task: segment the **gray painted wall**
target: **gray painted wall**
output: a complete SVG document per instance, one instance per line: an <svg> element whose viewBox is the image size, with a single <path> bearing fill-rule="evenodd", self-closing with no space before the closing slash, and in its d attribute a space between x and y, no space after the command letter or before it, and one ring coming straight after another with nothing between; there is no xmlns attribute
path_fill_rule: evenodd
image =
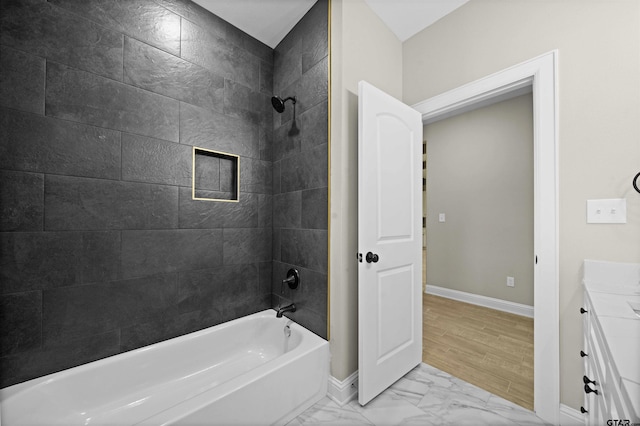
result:
<svg viewBox="0 0 640 426"><path fill-rule="evenodd" d="M288 153L272 152L274 117L270 102L274 79L273 50L187 0L142 0L119 2L55 0L3 1L0 12L0 171L1 175L0 266L1 387L160 341L271 307L272 290L273 258L295 260L295 255L272 256L273 182L307 200L317 200L319 184L308 186L302 151ZM191 146L240 154L240 203L223 203L191 200ZM323 118L312 114L323 85L303 78L295 84L305 84L297 122L302 130L317 124L303 121L302 112L308 112L307 119ZM326 248L323 260L292 262L326 275ZM305 293L307 297L327 296L325 290ZM286 244L302 251L308 240L297 240L298 246ZM314 331L326 336L326 329L314 322ZM296 172L285 177L279 172L282 167ZM315 223L298 232L314 233ZM326 176L312 175L326 186ZM205 174L218 174L214 164Z"/></svg>
<svg viewBox="0 0 640 426"><path fill-rule="evenodd" d="M534 219L533 192L533 105L531 93L427 125L424 129L424 137L427 141L426 218L426 280L427 284L532 306L534 290L533 279L533 223ZM515 287L506 287L507 276L515 277ZM445 223L439 222L439 213L445 213Z"/></svg>

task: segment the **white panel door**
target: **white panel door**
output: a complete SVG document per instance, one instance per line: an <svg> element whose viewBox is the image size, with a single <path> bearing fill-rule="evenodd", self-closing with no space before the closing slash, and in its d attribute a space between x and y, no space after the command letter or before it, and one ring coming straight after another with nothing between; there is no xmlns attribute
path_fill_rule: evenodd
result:
<svg viewBox="0 0 640 426"><path fill-rule="evenodd" d="M358 275L359 403L364 405L421 362L422 350L422 258L421 254L422 224L422 128L421 115L415 110L362 80L359 84L358 199Z"/></svg>

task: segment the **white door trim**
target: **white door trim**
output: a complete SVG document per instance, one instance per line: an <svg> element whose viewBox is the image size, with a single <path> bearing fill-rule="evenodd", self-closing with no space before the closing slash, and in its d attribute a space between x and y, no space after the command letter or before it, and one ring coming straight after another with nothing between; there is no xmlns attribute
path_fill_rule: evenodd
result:
<svg viewBox="0 0 640 426"><path fill-rule="evenodd" d="M424 124L516 96L531 89L533 98L534 156L534 254L538 258L534 269L534 410L539 417L553 424L558 424L560 411L559 380L559 281L558 254L558 175L557 170L558 148L558 51L555 50L413 105L422 115Z"/></svg>

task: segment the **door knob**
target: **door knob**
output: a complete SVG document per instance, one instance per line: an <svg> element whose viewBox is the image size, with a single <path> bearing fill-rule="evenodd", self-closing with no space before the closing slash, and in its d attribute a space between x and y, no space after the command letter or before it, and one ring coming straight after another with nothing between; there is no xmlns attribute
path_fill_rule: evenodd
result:
<svg viewBox="0 0 640 426"><path fill-rule="evenodd" d="M368 252L366 255L365 259L367 263L377 263L379 259L379 257L378 255L371 252Z"/></svg>

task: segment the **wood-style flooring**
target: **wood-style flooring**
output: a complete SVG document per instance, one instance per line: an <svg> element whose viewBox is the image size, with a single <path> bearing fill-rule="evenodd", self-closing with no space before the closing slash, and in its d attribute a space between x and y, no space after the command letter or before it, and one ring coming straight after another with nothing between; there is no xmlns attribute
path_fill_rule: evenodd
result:
<svg viewBox="0 0 640 426"><path fill-rule="evenodd" d="M430 365L528 409L533 411L533 319L432 295L423 294L423 361Z"/></svg>

